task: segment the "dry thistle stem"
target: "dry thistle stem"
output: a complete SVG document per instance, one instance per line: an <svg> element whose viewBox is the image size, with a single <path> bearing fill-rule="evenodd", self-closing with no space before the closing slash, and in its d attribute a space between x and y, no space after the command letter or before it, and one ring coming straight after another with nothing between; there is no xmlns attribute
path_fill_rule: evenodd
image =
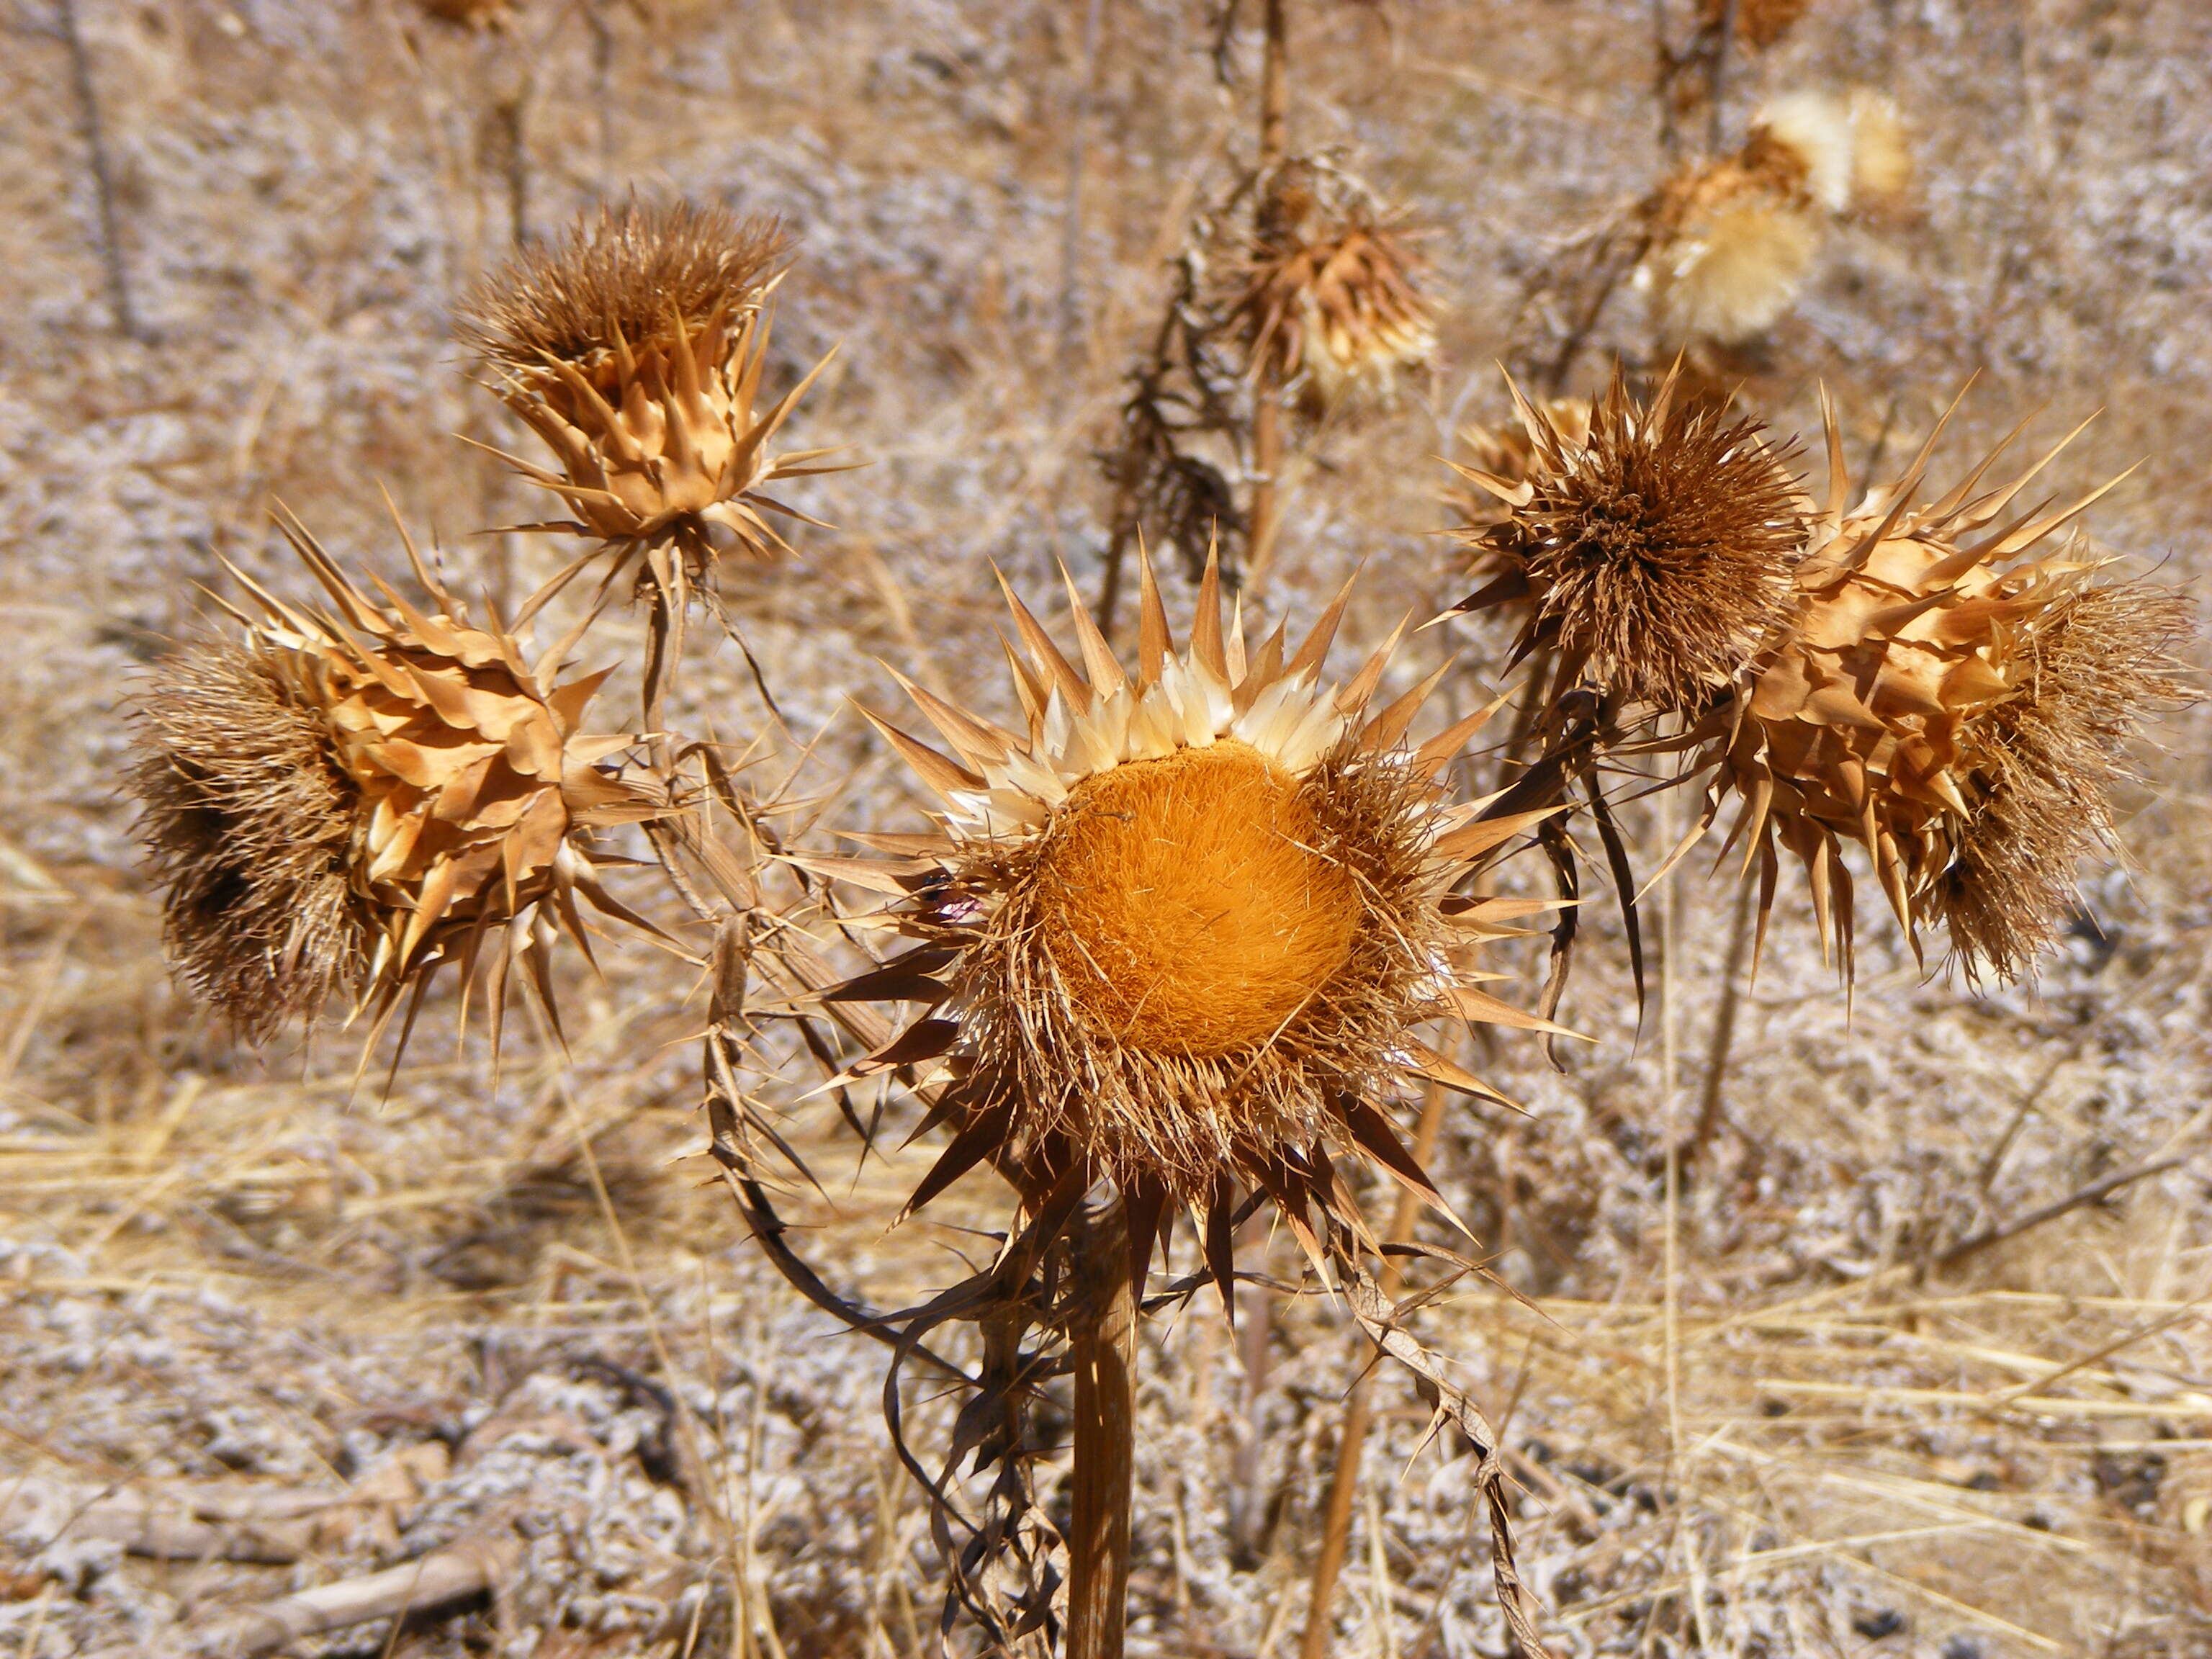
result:
<svg viewBox="0 0 2212 1659"><path fill-rule="evenodd" d="M2129 775L2127 749L2155 706L2176 698L2179 649L2191 630L2187 601L2137 581L2100 578L2112 561L2089 554L2078 535L2052 553L2008 564L2045 542L2113 484L2051 513L2030 510L2000 524L2013 501L2074 434L2005 486L1976 495L2002 444L1938 501L1914 504L1942 421L1902 479L1849 513L1839 435L1829 413L1830 502L1796 578L1798 612L1790 629L1764 653L1751 690L1709 727L1721 759L1706 817L1730 793L1746 803L1734 833L1761 866L1760 931L1773 902L1778 843L1806 864L1823 944L1850 959L1853 893L1838 851L1844 839L1862 844L1917 955L1922 927L1947 923L1954 954L1969 974L2014 978L2028 969L2075 900L2078 862L2112 836L2112 787Z"/></svg>
<svg viewBox="0 0 2212 1659"><path fill-rule="evenodd" d="M1399 374L1425 363L1435 347L1435 308L1413 280L1417 265L1396 219L1365 186L1335 167L1312 158L1285 161L1255 185L1255 219L1227 319L1255 374L1265 368L1273 384L1295 391L1304 412L1315 420L1335 410L1389 401Z"/></svg>
<svg viewBox="0 0 2212 1659"><path fill-rule="evenodd" d="M1655 326L1668 341L1737 343L1768 328L1788 310L1811 270L1829 216L1892 204L1909 185L1911 162L1895 107L1887 98L1860 88L1841 97L1821 92L1798 92L1778 98L1762 111L1739 152L1689 167L1668 180L1644 208L1650 245L1635 276L1649 295Z"/></svg>
<svg viewBox="0 0 2212 1659"><path fill-rule="evenodd" d="M291 1016L312 1018L335 992L373 1014L372 1043L405 990L422 991L441 963L459 961L465 984L483 963L495 1042L509 963L520 960L550 1010L548 950L562 931L586 945L576 894L605 913L653 930L604 891L588 843L590 829L663 815L664 796L592 764L635 741L578 729L603 673L556 683L555 661L529 665L511 635L469 624L461 606L414 562L436 610L420 612L386 588L382 606L354 587L303 528L287 520L283 532L333 601L331 612L288 605L236 571L256 613L232 611L243 637L188 652L139 698L132 788L143 807L139 830L164 898L168 945L186 980L258 1042Z"/></svg>
<svg viewBox="0 0 2212 1659"><path fill-rule="evenodd" d="M1550 646L1559 651L1559 687L1588 684L1619 702L1668 712L1700 711L1735 679L1770 631L1787 621L1796 604L1790 572L1806 540L1806 505L1799 483L1757 421L1682 393L1678 374L1670 374L1647 401L1637 398L1619 369L1594 407L1561 402L1539 410L1514 392L1528 442L1517 479L1462 464L1455 469L1506 509L1495 523L1477 519L1462 529L1481 568L1499 572L1454 610L1463 613L1518 600L1528 607L1515 655Z"/></svg>
<svg viewBox="0 0 2212 1659"><path fill-rule="evenodd" d="M933 1120L953 1126L954 1140L909 1201L915 1208L987 1158L1012 1180L1032 1215L1050 1194L1110 1178L1128 1202L1135 1281L1175 1206L1193 1209L1224 1297L1231 1293L1228 1232L1242 1185L1271 1194L1318 1256L1307 1206L1343 1216L1332 1153L1371 1157L1432 1202L1438 1201L1377 1104L1408 1074L1490 1092L1413 1036L1423 1023L1455 1018L1553 1030L1477 989L1466 957L1541 903L1468 897L1455 884L1544 812L1492 820L1440 799L1437 776L1487 717L1487 708L1411 750L1402 738L1437 676L1380 711L1369 710L1393 645L1339 690L1320 685L1322 662L1346 602L1341 595L1286 661L1283 629L1248 649L1240 619L1224 633L1215 567L1208 566L1188 652L1176 653L1149 565L1143 571L1139 672L1126 674L1079 605L1071 603L1084 668L1077 670L1009 591L1028 661L1007 653L1030 729L1024 736L985 723L902 681L957 760L870 716L946 805L938 836L860 838L899 858L840 870L904 899L885 919L919 948L834 994L921 1002L933 1012L855 1069L858 1075L908 1066L939 1083Z"/></svg>
<svg viewBox="0 0 2212 1659"><path fill-rule="evenodd" d="M497 395L555 452L558 471L547 471L496 451L528 479L562 497L577 520L526 527L593 536L627 552L673 544L694 577L709 569L718 551L733 549L763 562L789 550L762 512L811 520L762 492L773 481L838 469L818 464L827 449L773 455L768 447L827 359L765 410L756 413L769 327L763 309L791 246L778 221L739 221L719 207L645 207L634 202L578 222L558 243L523 252L469 298L459 314L459 336L495 372Z"/></svg>

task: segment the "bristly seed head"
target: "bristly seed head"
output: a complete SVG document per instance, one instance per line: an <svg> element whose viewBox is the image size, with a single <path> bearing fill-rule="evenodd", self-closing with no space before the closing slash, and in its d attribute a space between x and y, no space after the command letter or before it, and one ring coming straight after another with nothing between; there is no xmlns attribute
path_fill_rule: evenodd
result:
<svg viewBox="0 0 2212 1659"><path fill-rule="evenodd" d="M1499 497L1510 510L1503 523L1473 526L1472 544L1507 573L1458 608L1463 611L1525 598L1530 609L1521 649L1556 644L1565 675L1578 676L1618 700L1673 712L1700 708L1745 668L1764 636L1790 617L1796 604L1790 573L1807 539L1806 507L1799 483L1755 418L1736 417L1709 400L1680 398L1672 375L1647 402L1633 397L1618 369L1581 435L1561 427L1552 412L1522 404L1533 448L1524 479L1508 481L1463 466L1462 472Z"/></svg>
<svg viewBox="0 0 2212 1659"><path fill-rule="evenodd" d="M1358 881L1324 843L1322 826L1296 778L1248 745L1231 739L1115 768L1077 785L1038 848L1030 897L1040 944L1065 986L1079 1019L1099 1036L1151 1051L1206 1059L1276 1035L1325 992L1348 955L1362 913Z"/></svg>
<svg viewBox="0 0 2212 1659"><path fill-rule="evenodd" d="M1127 673L1079 607L1080 672L1018 603L1014 612L1030 656L1013 664L1028 735L988 725L909 684L909 692L960 758L938 754L878 718L876 724L946 802L940 836L911 838L890 875L911 900L886 919L921 944L908 969L868 979L938 1010L859 1066L857 1074L908 1066L939 1086L938 1111L964 1124L915 1202L987 1156L1023 1191L1063 1178L1111 1179L1139 1205L1203 1205L1223 1220L1240 1181L1288 1194L1340 1152L1374 1156L1403 1176L1410 1164L1377 1107L1409 1073L1487 1092L1417 1039L1425 1022L1456 1016L1554 1030L1477 991L1462 951L1511 931L1498 925L1510 902L1455 896L1462 879L1529 826L1520 816L1489 820L1444 800L1436 776L1488 715L1479 712L1415 750L1402 746L1406 728L1436 679L1371 712L1388 647L1343 688L1323 687L1319 668L1346 599L1341 595L1294 653L1279 630L1255 649L1221 616L1218 565L1207 567L1188 653L1176 653L1148 564L1144 566L1139 672Z"/></svg>
<svg viewBox="0 0 2212 1659"><path fill-rule="evenodd" d="M379 1028L407 993L453 963L465 982L483 969L495 1044L506 973L519 962L551 1012L544 954L562 931L581 939L580 898L603 913L656 932L604 890L589 844L592 830L665 816L665 792L601 770L594 763L631 744L628 734L586 734L580 720L604 674L556 682L551 662L532 668L513 635L474 625L418 558L415 568L433 606L421 611L386 589L387 607L357 589L295 520L279 524L331 602L331 613L284 602L234 571L254 611L232 610L243 641L196 649L163 669L138 702L137 755L130 778L143 808L139 830L164 893L168 940L185 978L259 1042L289 1017L313 1018L331 994L349 994Z"/></svg>
<svg viewBox="0 0 2212 1659"><path fill-rule="evenodd" d="M169 951L185 981L231 1017L246 1041L264 1042L288 1018L310 1016L332 995L352 996L363 984L374 939L372 915L349 876L359 792L334 759L327 720L283 652L224 643L191 648L164 667L160 685L138 702L139 752L128 780L143 808L139 829L155 880L168 892L164 920Z"/></svg>
<svg viewBox="0 0 2212 1659"><path fill-rule="evenodd" d="M461 343L490 362L514 369L539 370L548 357L587 366L625 343L633 350L665 335L675 317L696 334L718 318L732 320L757 307L793 246L781 221L770 218L739 219L719 205L646 205L632 201L577 222L557 242L526 248L463 301L455 325Z"/></svg>
<svg viewBox="0 0 2212 1659"><path fill-rule="evenodd" d="M775 480L841 469L823 450L775 453L769 447L821 366L764 409L759 407L769 337L764 304L790 245L775 220L738 221L720 208L646 208L633 203L578 223L557 246L524 252L472 296L460 314L459 334L496 373L495 392L553 453L550 469L493 450L530 481L563 500L574 519L522 527L598 537L623 562L637 556L641 589L665 588L676 604L732 550L764 562L789 550L765 514L815 521L764 492ZM579 568L574 566L524 607L528 615ZM672 561L637 556L673 546L683 556Z"/></svg>
<svg viewBox="0 0 2212 1659"><path fill-rule="evenodd" d="M2078 898L2081 860L2112 842L2112 788L2131 775L2128 751L2147 711L2175 700L2179 653L2193 632L2192 607L2185 597L2136 580L2075 588L2033 620L2021 656L2025 665L2015 695L1984 715L1972 764L1977 811L1957 838L1951 864L1938 879L1934 904L1948 924L1955 955L1971 975L1984 969L2008 981L2027 975Z"/></svg>
<svg viewBox="0 0 2212 1659"><path fill-rule="evenodd" d="M2190 607L2182 597L2100 574L2113 562L2089 552L2080 536L2044 546L2112 486L2110 483L2054 511L2014 504L2071 436L2004 485L1981 488L2004 443L1937 501L1917 496L1947 413L1898 483L1871 491L1854 512L1838 424L1829 412L1830 500L1797 572L1798 612L1768 643L1744 687L1690 734L1717 760L1707 816L1730 793L1745 803L1733 836L1760 867L1762 929L1783 847L1805 864L1819 936L1849 969L1854 931L1852 881L1838 852L1846 840L1862 847L1916 956L1923 930L1943 923L1964 973L2014 978L2028 971L2075 901L2077 864L2112 835L2112 789L2129 775L2130 744L2158 705L2179 701L2179 649L2190 633Z"/></svg>

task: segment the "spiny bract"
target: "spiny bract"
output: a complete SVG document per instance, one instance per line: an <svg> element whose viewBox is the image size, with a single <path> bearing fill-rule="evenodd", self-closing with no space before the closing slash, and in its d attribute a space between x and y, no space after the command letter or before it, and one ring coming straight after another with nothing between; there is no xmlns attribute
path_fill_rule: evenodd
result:
<svg viewBox="0 0 2212 1659"><path fill-rule="evenodd" d="M459 605L416 563L436 609L420 611L386 587L381 605L356 589L302 527L286 520L284 532L335 605L329 612L287 603L236 571L254 611L232 611L244 637L188 653L140 698L133 787L142 804L141 834L162 886L170 946L186 976L257 1040L290 1016L313 1017L332 992L356 997L380 1028L405 989L422 987L441 963L459 962L466 982L483 962L495 1037L509 959L520 960L551 1006L545 955L561 931L584 942L577 893L607 914L647 927L603 890L588 842L591 828L658 817L668 809L660 792L594 766L635 739L580 732L582 714L605 673L556 683L553 661L531 665L511 635L469 624Z"/></svg>
<svg viewBox="0 0 2212 1659"><path fill-rule="evenodd" d="M1501 504L1495 522L1474 521L1462 530L1492 580L1454 609L1462 613L1516 602L1528 608L1516 656L1547 646L1559 653L1554 683L1562 690L1586 684L1618 702L1669 712L1697 712L1727 690L1771 629L1788 619L1795 603L1790 573L1808 532L1800 485L1757 421L1685 394L1672 374L1646 398L1634 395L1619 369L1595 406L1533 407L1515 391L1528 445L1516 479L1462 465L1455 469Z"/></svg>
<svg viewBox="0 0 2212 1659"><path fill-rule="evenodd" d="M2127 746L2153 708L2174 696L2177 648L2190 629L2186 601L2136 581L2109 580L2080 539L2023 561L2112 485L2055 511L2003 515L2065 441L2003 487L1975 494L2003 444L1938 501L1915 503L1942 422L1902 478L1850 511L1838 430L1829 413L1830 501L1796 579L1796 617L1763 653L1749 690L1708 724L1720 763L1707 813L1732 794L1745 803L1733 835L1761 868L1761 928L1774 896L1778 843L1807 866L1822 942L1850 957L1853 919L1851 880L1838 854L1844 840L1861 844L1917 953L1921 928L1942 921L1966 970L2014 978L2031 965L2074 900L2076 864L2111 833L2111 788L2127 774Z"/></svg>

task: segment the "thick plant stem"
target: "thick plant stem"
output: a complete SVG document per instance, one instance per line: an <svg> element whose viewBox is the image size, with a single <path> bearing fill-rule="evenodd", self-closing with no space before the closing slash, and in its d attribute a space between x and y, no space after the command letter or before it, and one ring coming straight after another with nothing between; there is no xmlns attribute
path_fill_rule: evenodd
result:
<svg viewBox="0 0 2212 1659"><path fill-rule="evenodd" d="M1691 1143L1692 1156L1701 1156L1717 1131L1723 1118L1726 1077L1743 988L1741 982L1751 932L1753 889L1748 882L1739 882L1723 974L1721 1000L1717 1011L1705 1074L1700 1107Z"/></svg>
<svg viewBox="0 0 2212 1659"><path fill-rule="evenodd" d="M93 179L100 238L100 252L112 322L116 333L129 338L143 341L148 337L137 316L121 249L113 171L106 144L106 129L93 76L89 55L79 24L76 0L59 0L57 10L59 33L69 56L72 88L76 98L79 129L86 144Z"/></svg>
<svg viewBox="0 0 2212 1659"><path fill-rule="evenodd" d="M1287 29L1285 10L1288 0L1267 0L1265 9L1265 47L1261 85L1261 160L1263 166L1281 159L1286 149L1286 118Z"/></svg>
<svg viewBox="0 0 2212 1659"><path fill-rule="evenodd" d="M1326 1504L1322 1545L1313 1569L1308 1615L1300 1649L1300 1659L1325 1659L1331 1644L1335 1587L1348 1551L1352 1510L1364 1441L1371 1422L1374 1369L1364 1370L1348 1398ZM1415 1161L1425 1167L1432 1155L1443 1120L1445 1096L1443 1088L1431 1085L1417 1129L1413 1153ZM1413 1193L1401 1189L1387 1237L1391 1243L1409 1240L1419 1210ZM1400 1278L1393 1262L1384 1261L1380 1281L1386 1294L1395 1295Z"/></svg>
<svg viewBox="0 0 2212 1659"><path fill-rule="evenodd" d="M1130 1563L1136 1309L1124 1212L1119 1199L1088 1215L1074 1231L1076 1306L1068 1328L1074 1384L1070 1587L1066 1659L1122 1659L1127 1594Z"/></svg>
<svg viewBox="0 0 2212 1659"><path fill-rule="evenodd" d="M1256 585L1272 565L1280 514L1279 475L1283 459L1282 413L1275 376L1264 362L1255 378L1252 465L1254 485L1249 525L1248 580ZM1286 0L1265 0L1265 52L1261 76L1260 166L1264 172L1282 160L1286 152L1287 61Z"/></svg>

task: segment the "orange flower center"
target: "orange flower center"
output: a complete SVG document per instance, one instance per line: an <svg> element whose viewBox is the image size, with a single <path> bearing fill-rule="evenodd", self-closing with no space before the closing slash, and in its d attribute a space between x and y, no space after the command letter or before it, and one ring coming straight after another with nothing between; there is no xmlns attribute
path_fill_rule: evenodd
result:
<svg viewBox="0 0 2212 1659"><path fill-rule="evenodd" d="M1082 781L1062 806L1037 870L1041 939L1081 1012L1116 1039L1137 1048L1206 1058L1264 1042L1290 1024L1347 960L1364 908L1352 874L1320 849L1321 830L1296 778L1244 743L1224 739L1158 759L1126 763Z"/></svg>

